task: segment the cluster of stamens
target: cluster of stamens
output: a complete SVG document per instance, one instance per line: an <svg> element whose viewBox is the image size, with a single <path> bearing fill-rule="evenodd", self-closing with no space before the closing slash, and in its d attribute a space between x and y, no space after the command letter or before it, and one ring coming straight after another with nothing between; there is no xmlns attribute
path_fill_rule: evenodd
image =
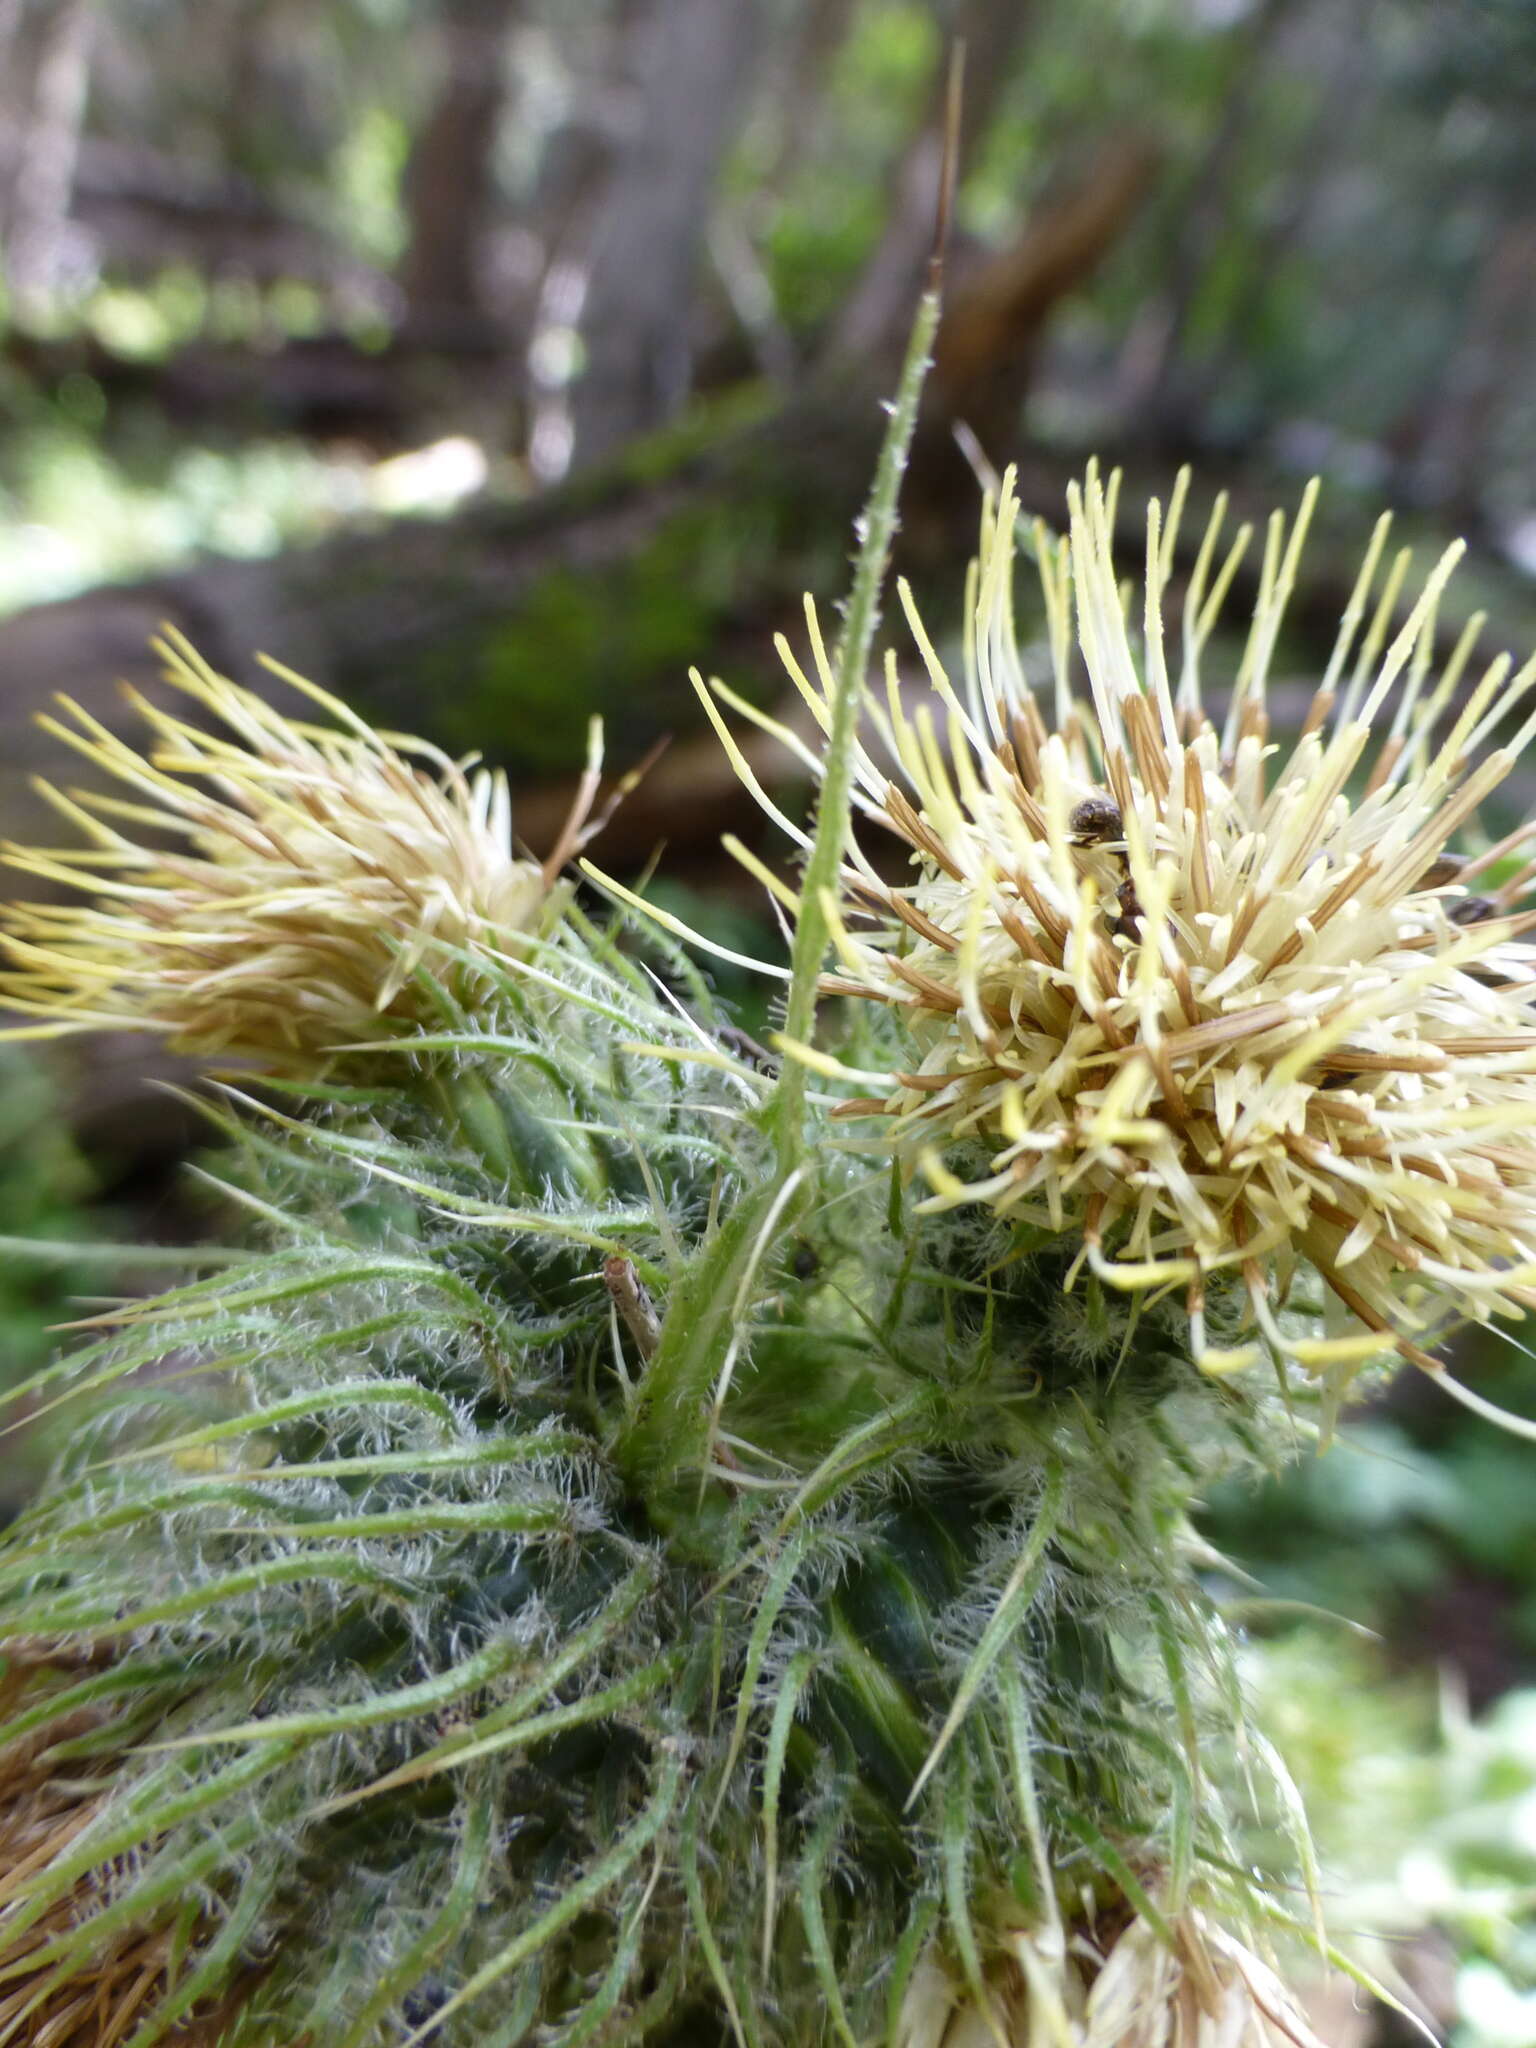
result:
<svg viewBox="0 0 1536 2048"><path fill-rule="evenodd" d="M1186 581L1179 674L1171 676L1162 628L1185 482L1165 519L1150 506L1142 612L1133 628L1113 565L1114 492L1090 472L1062 540L1035 526L1055 706L1049 720L1025 675L1013 627L1012 564L1019 513L1010 482L986 520L961 686L956 688L901 590L930 686L922 702L889 656L884 691L866 690L855 774L857 815L830 920L839 963L824 987L899 1018L888 1069L852 1068L810 1048L790 1048L853 1090L835 1108L921 1170L933 1209L968 1203L1080 1243L1079 1261L1112 1288L1182 1292L1202 1364L1229 1371L1270 1350L1343 1378L1386 1347L1421 1362L1452 1319L1521 1313L1536 1297L1536 958L1518 902L1534 872L1524 828L1467 859L1448 847L1507 774L1536 725L1508 726L1536 675L1502 657L1464 688L1478 620L1437 665L1437 606L1460 550L1449 551L1394 631L1406 554L1375 591L1387 528L1379 525L1326 670L1289 749L1272 742L1267 681L1312 504L1270 522L1252 623L1218 725L1207 709L1201 662L1249 536L1241 531L1217 567L1220 503ZM811 614L814 682L783 647L792 678L824 731L837 682ZM1216 1276L1237 1281L1248 1330L1207 1330L1207 1293ZM1301 1266L1327 1282L1326 1329L1285 1314ZM910 874L895 881L865 846L862 823L877 824L909 850ZM813 762L789 727L748 712Z"/></svg>

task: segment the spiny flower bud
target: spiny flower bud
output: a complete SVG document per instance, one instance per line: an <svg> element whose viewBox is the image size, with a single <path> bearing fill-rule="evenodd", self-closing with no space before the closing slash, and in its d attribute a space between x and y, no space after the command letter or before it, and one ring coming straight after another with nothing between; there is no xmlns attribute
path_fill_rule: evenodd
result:
<svg viewBox="0 0 1536 2048"><path fill-rule="evenodd" d="M1140 1914L1125 1924L1108 1915L1105 1924L1065 1938L1065 1929L1015 1930L1003 1945L1007 1960L978 1991L958 1983L933 1953L922 1958L907 1990L895 2036L900 2048L1031 2048L1207 2048L1323 2048L1299 2007L1269 1965L1206 1912L1189 1909L1153 1924Z"/></svg>
<svg viewBox="0 0 1536 2048"><path fill-rule="evenodd" d="M596 784L596 751L560 843L542 865L514 853L508 790L503 774L452 761L423 741L378 733L317 687L272 663L275 672L321 707L331 724L296 723L207 667L179 637L158 643L170 684L226 729L211 732L128 690L154 737L141 755L69 699L59 700L72 723L46 717L41 723L138 799L38 787L91 844L85 851L6 848L8 863L54 884L91 892L88 904L35 903L7 909L3 945L12 967L0 977L0 1002L42 1021L15 1034L41 1036L111 1025L156 1029L189 1054L235 1058L271 1072L313 1073L330 1051L425 1021L412 973L435 944L506 953L553 915L559 870L584 838L585 813ZM141 843L136 831L174 838L170 848Z"/></svg>
<svg viewBox="0 0 1536 2048"><path fill-rule="evenodd" d="M1446 846L1508 772L1536 725L1508 723L1536 677L1502 657L1462 692L1478 620L1435 675L1435 609L1461 549L1450 550L1389 642L1402 558L1372 598L1387 528L1380 525L1295 745L1273 742L1265 687L1315 493L1270 523L1252 626L1217 725L1202 696L1202 661L1248 531L1217 561L1224 506L1219 502L1185 590L1180 661L1173 672L1162 626L1185 478L1165 520L1150 506L1139 632L1128 618L1112 558L1113 495L1090 470L1062 541L1036 526L1052 675L1045 706L1027 681L1013 630L1012 566L1019 509L1010 478L985 524L963 683L953 683L901 589L932 692L914 711L891 656L885 691L864 693L854 824L830 921L841 967L823 985L893 1019L857 1074L815 1050L789 1048L866 1092L839 1105L927 1178L929 1210L971 1204L1081 1246L1079 1261L1113 1289L1184 1294L1195 1355L1209 1371L1235 1370L1268 1350L1345 1383L1365 1360L1390 1348L1421 1364L1452 1319L1521 1314L1536 1297L1536 955L1511 904L1526 871L1494 888L1490 871L1524 834L1463 865ZM824 729L836 685L811 612L816 681L780 651ZM1311 1266L1328 1285L1326 1330L1284 1313L1298 1269ZM863 824L880 825L909 849L911 878L893 884L862 841Z"/></svg>

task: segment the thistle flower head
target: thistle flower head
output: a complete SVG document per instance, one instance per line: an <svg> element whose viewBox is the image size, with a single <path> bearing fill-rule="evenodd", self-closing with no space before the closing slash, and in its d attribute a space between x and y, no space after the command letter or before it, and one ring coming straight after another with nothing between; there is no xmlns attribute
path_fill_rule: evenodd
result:
<svg viewBox="0 0 1536 2048"><path fill-rule="evenodd" d="M1269 524L1251 629L1234 675L1207 699L1201 668L1248 531L1223 550L1219 502L1185 586L1178 648L1164 640L1184 478L1165 518L1149 507L1143 594L1127 605L1112 560L1115 491L1093 473L1071 495L1067 537L1034 528L1050 650L1043 692L1031 687L1013 632L1012 568L1019 511L1010 479L985 522L961 683L952 682L901 589L930 689L916 707L890 656L883 691L865 690L851 830L836 901L824 903L840 962L824 988L880 1008L888 1024L858 1074L802 1047L802 1056L866 1091L840 1104L926 1176L929 1209L984 1203L1007 1220L1080 1242L1082 1264L1116 1290L1181 1290L1206 1369L1233 1370L1267 1346L1341 1382L1384 1348L1418 1360L1451 1318L1523 1312L1536 1279L1536 956L1511 905L1529 869L1491 886L1490 870L1525 834L1465 864L1448 849L1536 729L1509 723L1536 676L1502 658L1463 688L1478 623L1436 664L1436 608L1460 549L1442 558L1399 631L1390 625L1408 560L1400 555L1377 590L1387 525L1379 525L1327 666L1293 744L1272 742L1266 685L1314 496ZM1302 1265L1328 1283L1326 1335L1281 1312ZM836 685L811 613L814 681L781 649L823 731ZM881 862L865 824L879 825L907 851L906 875ZM1207 1316L1208 1290L1222 1295L1224 1326ZM812 768L814 753L776 726Z"/></svg>
<svg viewBox="0 0 1536 2048"><path fill-rule="evenodd" d="M505 777L448 759L425 742L377 733L327 694L285 670L276 671L328 714L330 724L297 723L212 671L179 638L160 643L170 684L225 729L213 732L129 691L153 738L142 755L65 698L66 717L43 725L132 793L130 799L40 785L42 793L90 842L79 852L6 848L8 863L53 884L91 893L88 904L37 903L7 909L3 944L12 965L0 978L0 1002L41 1021L32 1036L118 1024L159 1030L180 1050L248 1060L267 1070L311 1071L330 1050L420 1022L412 972L432 945L506 950L548 918L559 869L579 842L596 775L595 751L580 801L553 855L542 865L514 853Z"/></svg>
<svg viewBox="0 0 1536 2048"><path fill-rule="evenodd" d="M985 1985L986 2003L956 1981L933 1954L922 1958L907 1991L897 2038L907 2048L1100 2048L1322 2048L1294 1999L1268 1964L1208 1915L1190 1908L1157 1927L1139 1915L1108 1939L1079 1935L1067 1952L1058 1938L1019 1930L1008 1940L1008 1966Z"/></svg>

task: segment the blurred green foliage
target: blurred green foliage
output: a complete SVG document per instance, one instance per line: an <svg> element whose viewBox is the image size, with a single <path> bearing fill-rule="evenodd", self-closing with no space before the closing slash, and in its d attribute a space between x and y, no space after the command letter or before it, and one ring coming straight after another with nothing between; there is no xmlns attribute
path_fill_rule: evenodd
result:
<svg viewBox="0 0 1536 2048"><path fill-rule="evenodd" d="M1451 2048L1529 2048L1536 2039L1536 1497L1529 1444L1456 1405L1428 1381L1400 1380L1382 1405L1345 1424L1326 1458L1303 1460L1259 1489L1225 1486L1208 1500L1203 1531L1248 1577L1233 1593L1233 1616L1256 1632L1247 1676L1302 1788L1326 1867L1361 1922L1411 1938L1431 1931L1446 1944L1455 2016ZM1458 1347L1452 1368L1485 1398L1528 1420L1536 1420L1536 1353L1512 1337L1474 1333Z"/></svg>
<svg viewBox="0 0 1536 2048"><path fill-rule="evenodd" d="M1160 152L1143 207L1107 262L1056 318L1022 430L1117 454L1137 445L1234 451L1280 469L1314 468L1383 496L1519 527L1536 447L1535 295L1519 286L1518 237L1536 170L1536 12L1518 0L1034 0L969 153L956 213L962 261L1005 247L1121 134L1144 134ZM396 273L412 237L412 178L444 70L437 38L470 8L367 0L302 9L265 0L226 10L150 0L104 18L88 103L87 139L190 179L191 198L234 207L234 241L197 260L196 239L115 260L110 243L27 312L16 332L145 366L208 346L270 355L322 334L375 350L403 332L409 310ZM719 183L710 258L699 266L695 361L703 382L742 371L741 303L717 252L730 247L792 373L814 370L838 314L880 241L916 134L931 112L948 34L1011 0L763 0L752 78ZM182 559L199 545L241 554L285 547L369 506L367 450L202 416L187 425L106 389L87 358L19 372L0 351L0 608ZM604 0L529 0L508 14L507 93L492 158L497 207L483 261L512 356L489 377L501 404L500 484L518 482L520 350L537 353L547 266L581 261L584 193L624 117L626 14ZM433 397L436 429L483 431L489 380L468 364ZM0 304L0 344L20 317Z"/></svg>
<svg viewBox="0 0 1536 2048"><path fill-rule="evenodd" d="M254 556L322 535L342 513L354 513L367 503L362 480L296 441L261 441L235 448L184 445L151 450L141 471L104 450L88 419L94 404L91 381L84 377L63 393L55 417L37 419L13 440L5 480L0 482L0 611L63 596L99 581L145 573L184 561L210 546L229 556Z"/></svg>
<svg viewBox="0 0 1536 2048"><path fill-rule="evenodd" d="M46 1364L57 1342L51 1328L69 1313L67 1301L86 1286L86 1264L72 1257L72 1246L90 1238L100 1227L99 1215L90 1209L94 1179L73 1143L52 1082L41 1064L17 1047L0 1045L0 1387L12 1385ZM26 1459L13 1438L0 1449L0 1513L15 1498L25 1480Z"/></svg>
<svg viewBox="0 0 1536 2048"><path fill-rule="evenodd" d="M1450 2020L1450 2048L1529 2048L1536 2035L1536 1689L1509 1694L1478 1718L1469 1715L1453 1681L1437 1694L1428 1673L1406 1678L1387 1669L1379 1650L1340 1628L1310 1623L1249 1648L1244 1678L1305 1798L1334 1922L1372 1926L1384 1936L1371 1961L1390 1978L1400 1974Z"/></svg>
<svg viewBox="0 0 1536 2048"><path fill-rule="evenodd" d="M885 0L856 9L847 38L816 85L818 98L796 148L785 131L793 114L783 107L762 106L745 131L727 171L727 194L760 225L760 253L775 301L792 333L805 342L833 316L880 235L888 204L886 174L920 116L932 73L943 58L943 38L930 9L911 0Z"/></svg>
<svg viewBox="0 0 1536 2048"><path fill-rule="evenodd" d="M1474 1578L1485 1584L1487 1615L1504 1637L1501 1655L1509 1673L1536 1682L1536 1487L1532 1483L1530 1445L1426 1389L1427 1401L1410 1385L1396 1397L1401 1412L1382 1411L1344 1426L1326 1460L1301 1462L1260 1489L1222 1490L1208 1502L1207 1527L1214 1541L1256 1574L1270 1596L1319 1606L1384 1633L1407 1654L1445 1654L1457 1648L1426 1625L1428 1608L1442 1590ZM1528 1419L1536 1419L1536 1357L1495 1350L1487 1362L1456 1367L1487 1398Z"/></svg>

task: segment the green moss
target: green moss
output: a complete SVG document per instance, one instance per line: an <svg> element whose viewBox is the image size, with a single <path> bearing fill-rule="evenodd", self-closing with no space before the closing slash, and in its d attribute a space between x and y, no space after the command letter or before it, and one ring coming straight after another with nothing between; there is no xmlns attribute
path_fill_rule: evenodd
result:
<svg viewBox="0 0 1536 2048"><path fill-rule="evenodd" d="M625 762L680 720L687 670L702 647L717 646L742 621L744 592L759 591L766 610L786 613L842 540L841 531L786 498L746 493L725 504L689 503L660 522L631 554L592 570L558 566L543 576L507 618L483 635L467 657L446 652L437 658L443 683L436 732L451 747L478 746L516 762L524 778L568 773L584 752L587 721L594 711L603 716L612 760ZM732 668L733 684L763 701L780 685L759 653L757 673ZM761 588L764 562L776 564L772 589ZM753 634L760 649L769 636Z"/></svg>

